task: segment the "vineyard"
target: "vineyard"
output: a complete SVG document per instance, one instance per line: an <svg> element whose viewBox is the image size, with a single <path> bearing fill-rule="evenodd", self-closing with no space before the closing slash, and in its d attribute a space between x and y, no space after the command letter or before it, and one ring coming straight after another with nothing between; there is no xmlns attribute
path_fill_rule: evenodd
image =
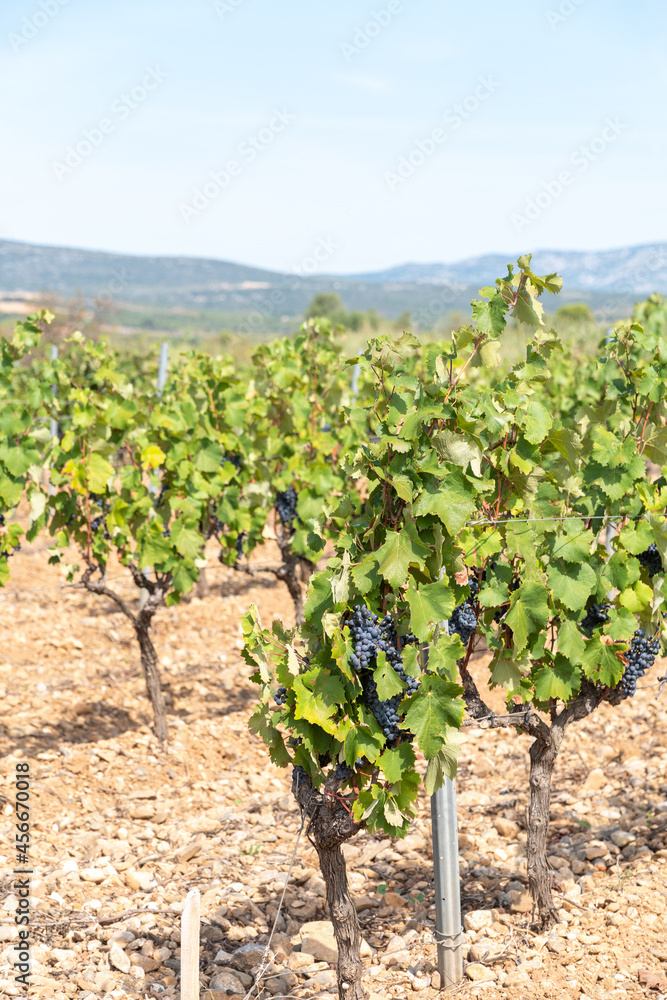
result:
<svg viewBox="0 0 667 1000"><path fill-rule="evenodd" d="M580 355L545 324L543 302L562 288L558 275L536 276L526 256L472 302L471 322L440 343L378 337L350 359L341 330L324 320L310 319L296 336L261 346L247 368L195 351L180 355L156 388L156 370L77 334L49 353L47 311L31 317L2 342L0 375L0 600L4 609L2 653L5 869L17 860L30 867L31 968L23 978L15 954L23 898L6 878L0 992L38 997L177 997L180 987L180 913L189 888L202 891L202 997L434 997L439 990L429 798L457 774L465 978L453 991L490 998L667 996L667 735L664 728L665 572L667 556L667 303L653 295L587 355ZM502 350L508 326L526 336L522 360L510 365ZM17 774L28 762L31 803L16 801Z"/></svg>

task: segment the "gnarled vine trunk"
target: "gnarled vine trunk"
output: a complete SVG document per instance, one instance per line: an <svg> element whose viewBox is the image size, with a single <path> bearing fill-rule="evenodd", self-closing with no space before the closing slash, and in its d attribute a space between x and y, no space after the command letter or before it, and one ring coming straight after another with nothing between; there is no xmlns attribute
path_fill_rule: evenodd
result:
<svg viewBox="0 0 667 1000"><path fill-rule="evenodd" d="M528 875L530 892L538 911L540 927L545 930L551 927L559 919L552 895L552 878L547 859L547 845L549 821L551 783L557 752L554 739L546 740L536 739L530 747L530 790L528 832Z"/></svg>
<svg viewBox="0 0 667 1000"><path fill-rule="evenodd" d="M140 589L139 612L135 613L126 601L117 593L107 586L105 575L100 579L95 579L95 574L101 570L91 561L82 578L81 585L92 593L112 599L132 624L140 649L141 664L145 680L147 692L153 708L155 732L159 741L164 744L168 738L168 728L165 703L158 670L158 657L149 635L152 619L158 608L164 603L165 594L172 578L167 574L154 581L145 576L135 565L130 564L129 568L136 586Z"/></svg>
<svg viewBox="0 0 667 1000"><path fill-rule="evenodd" d="M308 834L318 854L322 874L325 882L327 903L338 947L337 978L339 1000L368 1000L362 983L361 932L356 908L349 892L345 861L340 846L361 829L354 821L344 805L334 794L337 783L325 784L323 792L315 791L307 775L295 771L292 790L296 799L309 821Z"/></svg>
<svg viewBox="0 0 667 1000"><path fill-rule="evenodd" d="M159 675L157 654L148 632L148 625L142 622L141 613L134 625L136 635L140 648L141 664L145 679L148 696L152 704L156 736L161 743L165 743L168 738L168 728L164 698Z"/></svg>
<svg viewBox="0 0 667 1000"><path fill-rule="evenodd" d="M534 741L530 749L530 793L527 849L529 886L538 917L537 923L542 930L548 929L559 919L552 893L552 881L547 859L547 849L551 784L555 763L568 726L587 717L604 701L614 697L614 691L584 679L578 697L558 711L554 705L550 725L529 706L519 708L509 715L495 715L482 699L466 662L461 661L459 668L467 711L471 717L471 723L483 729L512 727L533 737Z"/></svg>

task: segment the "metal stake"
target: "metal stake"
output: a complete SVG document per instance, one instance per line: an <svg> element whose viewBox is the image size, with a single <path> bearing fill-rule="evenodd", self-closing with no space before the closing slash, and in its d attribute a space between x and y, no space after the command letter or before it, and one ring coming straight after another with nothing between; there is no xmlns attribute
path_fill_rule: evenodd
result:
<svg viewBox="0 0 667 1000"><path fill-rule="evenodd" d="M161 397L167 380L169 353L169 346L168 342L161 342L160 351L157 382L158 397ZM139 610L142 611L146 604L150 595L147 588L142 587L140 590L139 603ZM146 567L141 571L146 579L150 579L150 575L151 571L150 567ZM149 492L153 495L157 495L157 489L151 482L149 485Z"/></svg>
<svg viewBox="0 0 667 1000"><path fill-rule="evenodd" d="M158 394L161 395L166 383L168 370L169 352L169 346L168 342L161 342L157 383Z"/></svg>
<svg viewBox="0 0 667 1000"><path fill-rule="evenodd" d="M351 387L351 391L353 400L356 400L359 390L359 378L361 369L359 364L355 364L352 372Z"/></svg>
<svg viewBox="0 0 667 1000"><path fill-rule="evenodd" d="M442 990L451 988L463 979L463 962L457 815L455 782L445 777L443 786L434 793L431 800L433 855L435 881L436 937L439 970Z"/></svg>
<svg viewBox="0 0 667 1000"><path fill-rule="evenodd" d="M51 418L50 425L50 433L52 438L57 438L59 435L59 426L57 420ZM59 354L58 346L52 344L50 351L50 357L51 361L57 361ZM56 395L57 391L56 386L52 385L51 387L54 395Z"/></svg>

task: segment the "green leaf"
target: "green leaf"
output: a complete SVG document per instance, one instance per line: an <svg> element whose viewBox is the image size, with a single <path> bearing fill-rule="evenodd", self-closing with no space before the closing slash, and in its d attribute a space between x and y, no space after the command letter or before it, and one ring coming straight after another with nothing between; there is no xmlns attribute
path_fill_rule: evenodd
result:
<svg viewBox="0 0 667 1000"><path fill-rule="evenodd" d="M433 624L441 622L449 618L455 606L454 594L446 584L439 582L418 587L412 585L408 588L407 599L410 609L410 626L412 631L417 638L424 641L429 637Z"/></svg>
<svg viewBox="0 0 667 1000"><path fill-rule="evenodd" d="M404 686L398 675L391 665L387 661L383 650L377 652L377 666L373 674L374 679L377 686L378 697L381 701L385 701L404 691Z"/></svg>
<svg viewBox="0 0 667 1000"><path fill-rule="evenodd" d="M204 542L202 535L194 528L188 526L181 520L176 520L171 527L170 534L176 548L180 555L189 560L194 560L202 550Z"/></svg>
<svg viewBox="0 0 667 1000"><path fill-rule="evenodd" d="M321 572L313 575L309 582L306 600L304 606L304 616L307 622L311 622L317 627L321 624L322 618L326 612L334 610L334 606L330 580L326 572Z"/></svg>
<svg viewBox="0 0 667 1000"><path fill-rule="evenodd" d="M345 760L348 766L353 766L360 757L365 757L372 763L376 761L382 748L382 742L370 730L362 725L355 725L349 731L345 739Z"/></svg>
<svg viewBox="0 0 667 1000"><path fill-rule="evenodd" d="M462 750L462 745L466 741L466 737L462 731L450 728L445 735L445 742L437 754L429 760L424 780L425 789L429 798L442 786L444 779L455 780L457 772L457 762Z"/></svg>
<svg viewBox="0 0 667 1000"><path fill-rule="evenodd" d="M420 750L429 759L437 754L443 745L448 727L459 728L463 717L464 705L457 697L460 693L459 687L437 676L427 676L423 678L419 691L410 700L410 704L401 727L409 730L414 733Z"/></svg>
<svg viewBox="0 0 667 1000"><path fill-rule="evenodd" d="M143 469L156 469L161 467L164 463L166 456L164 452L159 446L153 444L143 449L141 453L141 461ZM93 488L96 493L98 491Z"/></svg>
<svg viewBox="0 0 667 1000"><path fill-rule="evenodd" d="M545 629L548 623L550 615L548 603L548 590L542 585L535 582L527 582L519 587L511 596L511 607L506 617L506 623L514 633L514 649L518 654L525 649L530 636Z"/></svg>
<svg viewBox="0 0 667 1000"><path fill-rule="evenodd" d="M413 768L416 760L414 752L410 743L402 743L396 748L385 750L376 762L384 774L387 781L393 784L401 780L405 771Z"/></svg>
<svg viewBox="0 0 667 1000"><path fill-rule="evenodd" d="M547 569L547 573L555 598L572 611L581 611L585 606L589 596L597 590L597 576L590 564L568 565L565 569L553 562Z"/></svg>
<svg viewBox="0 0 667 1000"><path fill-rule="evenodd" d="M580 630L576 623L569 619L561 624L559 629L557 642L558 646L558 651L563 654L566 658L574 662L580 662L583 656L585 649L585 643Z"/></svg>
<svg viewBox="0 0 667 1000"><path fill-rule="evenodd" d="M345 693L342 683L324 668L316 666L296 677L293 687L297 697L295 712L295 719L304 719L333 735L337 732L337 725L331 721L341 705L345 704Z"/></svg>
<svg viewBox="0 0 667 1000"><path fill-rule="evenodd" d="M530 657L526 654L518 657L513 650L501 649L496 654L489 667L491 671L491 682L493 686L500 686L506 689L511 693L519 689L525 673L529 673L531 662Z"/></svg>
<svg viewBox="0 0 667 1000"><path fill-rule="evenodd" d="M579 435L571 429L552 429L549 435L548 440L559 453L568 463L573 470L578 467L581 455L581 439Z"/></svg>
<svg viewBox="0 0 667 1000"><path fill-rule="evenodd" d="M550 414L544 405L536 401L530 400L526 406L525 429L525 437L532 444L540 444L547 436L552 426L552 419Z"/></svg>
<svg viewBox="0 0 667 1000"><path fill-rule="evenodd" d="M409 566L414 563L423 569L425 557L429 550L424 546L410 538L406 531L398 532L388 531L385 543L377 551L378 571L394 590L407 583Z"/></svg>
<svg viewBox="0 0 667 1000"><path fill-rule="evenodd" d="M195 468L204 473L214 473L220 470L223 459L223 449L217 444L209 441L206 445L198 450L194 462Z"/></svg>
<svg viewBox="0 0 667 1000"><path fill-rule="evenodd" d="M580 682L580 671L579 667L571 663L563 656L557 656L553 667L542 667L535 673L534 681L537 701L546 702L553 698L568 701L579 688Z"/></svg>
<svg viewBox="0 0 667 1000"><path fill-rule="evenodd" d="M618 654L623 652L628 646L624 643L609 644L601 641L602 637L595 634L592 639L586 642L586 648L581 661L585 676L592 682L598 682L612 688L620 681L625 669L625 664L620 659Z"/></svg>
<svg viewBox="0 0 667 1000"><path fill-rule="evenodd" d="M352 568L351 573L352 579L360 594L363 595L369 593L380 584L380 576L378 570L377 553L372 552L363 557L360 563Z"/></svg>
<svg viewBox="0 0 667 1000"><path fill-rule="evenodd" d="M108 480L114 475L114 469L99 453L93 452L89 457L86 464L86 473L87 485L90 492L101 494L105 492Z"/></svg>
<svg viewBox="0 0 667 1000"><path fill-rule="evenodd" d="M449 473L443 481L439 482L433 478L429 480L422 495L413 507L413 514L418 517L428 514L435 514L442 522L450 534L457 534L471 517L475 509L475 501L472 488L458 468Z"/></svg>
<svg viewBox="0 0 667 1000"><path fill-rule="evenodd" d="M413 497L412 488L412 483L408 475L398 474L391 477L390 482L400 499L401 499L408 503L412 502Z"/></svg>

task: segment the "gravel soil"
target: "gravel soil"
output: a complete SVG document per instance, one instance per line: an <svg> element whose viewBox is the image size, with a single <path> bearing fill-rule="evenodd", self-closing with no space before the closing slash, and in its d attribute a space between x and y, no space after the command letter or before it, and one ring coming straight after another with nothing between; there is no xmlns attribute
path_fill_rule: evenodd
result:
<svg viewBox="0 0 667 1000"><path fill-rule="evenodd" d="M39 540L11 558L12 581L0 594L0 810L0 996L175 999L179 996L180 914L188 890L200 889L202 917L201 978L203 998L245 997L285 892L272 943L273 959L257 996L334 997L334 966L310 944L302 925L328 919L316 856L300 826L286 770L276 769L246 724L255 696L241 652L240 615L255 601L265 625L277 616L290 626L294 615L286 589L269 576L246 577L209 560L210 595L158 612L153 633L169 707L170 743L162 751L151 734L150 713L131 626L110 601L66 587L62 568L48 565L47 542ZM637 697L619 708L606 707L569 732L553 780L550 853L561 920L548 936L532 931L525 858L529 739L507 731L467 730L458 779L460 856L467 970L455 993L489 999L667 997L667 692L658 699L663 660L641 682ZM404 842L361 834L344 848L365 939L367 988L372 998L437 995L439 984L435 943L429 799L423 794L418 818ZM18 759L30 763L32 971L28 988L15 982L16 907L20 904L14 883L15 773ZM112 566L109 581L135 602L137 596L123 570ZM485 660L480 657L472 667L484 691ZM498 692L485 692L496 710L503 706Z"/></svg>

